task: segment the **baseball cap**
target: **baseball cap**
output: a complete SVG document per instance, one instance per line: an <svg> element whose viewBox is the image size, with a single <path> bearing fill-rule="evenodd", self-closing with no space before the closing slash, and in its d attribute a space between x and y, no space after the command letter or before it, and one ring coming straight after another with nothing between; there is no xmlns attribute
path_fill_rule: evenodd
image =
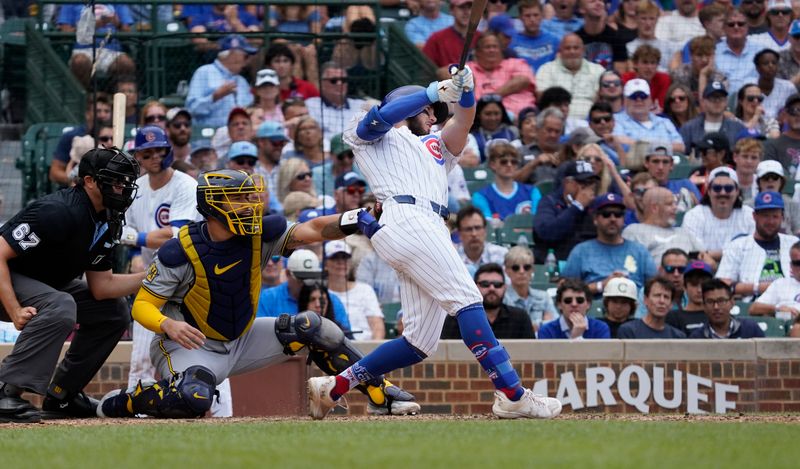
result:
<svg viewBox="0 0 800 469"><path fill-rule="evenodd" d="M791 36L800 35L800 20L794 20L791 24L789 31L789 35Z"/></svg>
<svg viewBox="0 0 800 469"><path fill-rule="evenodd" d="M492 17L489 21L488 26L488 30L501 33L509 37L515 37L516 31L512 20L507 14L502 14Z"/></svg>
<svg viewBox="0 0 800 469"><path fill-rule="evenodd" d="M255 83L255 87L261 87L259 86L270 84L270 85L279 86L280 82L277 74L274 69L266 68L258 71L256 76Z"/></svg>
<svg viewBox="0 0 800 469"><path fill-rule="evenodd" d="M735 139L736 143L737 142L742 139L751 138L749 139L765 140L766 136L761 133L758 129L745 127L740 130Z"/></svg>
<svg viewBox="0 0 800 469"><path fill-rule="evenodd" d="M591 209L595 211L608 206L618 206L625 207L622 196L614 193L607 193L599 195L595 198L591 205Z"/></svg>
<svg viewBox="0 0 800 469"><path fill-rule="evenodd" d="M307 279L320 278L322 274L319 258L314 252L306 249L299 249L292 253L287 262L287 269L291 272L293 276L299 279Z"/></svg>
<svg viewBox="0 0 800 469"><path fill-rule="evenodd" d="M334 183L334 188L337 189L344 187L348 187L354 185L359 184L366 187L366 183L363 178L354 171L350 171L337 177Z"/></svg>
<svg viewBox="0 0 800 469"><path fill-rule="evenodd" d="M644 80L639 78L628 80L628 82L625 85L623 91L625 97L630 97L637 93L642 93L649 97L651 93L649 84Z"/></svg>
<svg viewBox="0 0 800 469"><path fill-rule="evenodd" d="M343 253L350 257L352 256L352 250L346 242L342 240L333 240L326 243L324 247L324 254L326 259L331 257L337 254Z"/></svg>
<svg viewBox="0 0 800 469"><path fill-rule="evenodd" d="M711 171L708 177L708 184L710 185L713 180L717 177L721 176L725 176L729 177L734 180L737 186L739 185L738 177L735 170L729 167L725 166L720 166Z"/></svg>
<svg viewBox="0 0 800 469"><path fill-rule="evenodd" d="M692 260L687 266L684 271L684 278L693 273L703 273L710 278L713 277L713 271L710 265L700 260Z"/></svg>
<svg viewBox="0 0 800 469"><path fill-rule="evenodd" d="M526 107L519 111L518 118L518 124L520 125L529 117L537 117L537 109L534 107Z"/></svg>
<svg viewBox="0 0 800 469"><path fill-rule="evenodd" d="M800 94L796 93L788 97L785 102L785 108L788 108L793 104L800 102Z"/></svg>
<svg viewBox="0 0 800 469"><path fill-rule="evenodd" d="M206 139L201 139L191 143L191 156L199 152L213 149L213 147L210 140Z"/></svg>
<svg viewBox="0 0 800 469"><path fill-rule="evenodd" d="M767 4L767 11L774 10L788 10L792 9L791 1L787 0L769 0Z"/></svg>
<svg viewBox="0 0 800 469"><path fill-rule="evenodd" d="M703 92L703 98L707 98L711 95L717 93L725 95L723 96L728 96L728 92L725 86L722 82L718 81L713 81L708 83L705 88Z"/></svg>
<svg viewBox="0 0 800 469"><path fill-rule="evenodd" d="M571 177L578 181L585 181L591 179L599 179L598 175L594 173L593 169L590 163L586 161L573 160L565 163L564 177Z"/></svg>
<svg viewBox="0 0 800 469"><path fill-rule="evenodd" d="M247 119L251 119L251 118L248 112L244 108L240 107L234 107L230 112L227 121L229 124L235 115L242 115L246 117Z"/></svg>
<svg viewBox="0 0 800 469"><path fill-rule="evenodd" d="M258 126L256 133L256 138L266 138L272 140L281 140L285 141L289 139L286 135L284 125L275 121L264 121Z"/></svg>
<svg viewBox="0 0 800 469"><path fill-rule="evenodd" d="M320 208L309 208L301 211L298 215L298 223L303 223L321 216L330 215L336 213L334 209L328 208L324 209Z"/></svg>
<svg viewBox="0 0 800 469"><path fill-rule="evenodd" d="M627 298L632 300L635 302L638 300L636 284L632 280L622 277L615 277L608 281L603 291L603 298L618 297Z"/></svg>
<svg viewBox="0 0 800 469"><path fill-rule="evenodd" d="M587 127L580 127L582 128L575 129L569 137L566 144L573 145L583 145L600 142L602 140L597 136L593 130Z"/></svg>
<svg viewBox="0 0 800 469"><path fill-rule="evenodd" d="M218 43L220 51L224 51L238 49L250 54L255 54L258 50L257 48L252 46L242 35L232 34L224 37L219 40Z"/></svg>
<svg viewBox="0 0 800 469"><path fill-rule="evenodd" d="M726 134L719 132L711 132L705 134L702 138L696 145L702 151L710 149L717 150L721 150L730 151L730 145Z"/></svg>
<svg viewBox="0 0 800 469"><path fill-rule="evenodd" d="M776 174L784 178L785 178L784 170L782 165L778 161L772 160L767 160L759 163L756 170L756 175L758 179L768 174Z"/></svg>
<svg viewBox="0 0 800 469"><path fill-rule="evenodd" d="M255 145L247 141L237 141L232 144L228 152L228 159L234 159L240 157L244 157L257 158L258 154L258 151Z"/></svg>
<svg viewBox="0 0 800 469"><path fill-rule="evenodd" d="M672 148L670 143L666 142L651 142L648 148L645 158L652 156L663 156L672 157Z"/></svg>
<svg viewBox="0 0 800 469"><path fill-rule="evenodd" d="M192 115L187 109L178 107L173 107L167 111L166 116L167 122L171 122L181 114L188 118L191 122L192 118Z"/></svg>
<svg viewBox="0 0 800 469"><path fill-rule="evenodd" d="M331 139L330 144L330 150L333 155L337 156L353 149L343 141L343 134L335 134Z"/></svg>
<svg viewBox="0 0 800 469"><path fill-rule="evenodd" d="M760 192L755 196L754 209L755 211L771 209L785 209L783 199L780 193L772 191L766 191L764 192Z"/></svg>

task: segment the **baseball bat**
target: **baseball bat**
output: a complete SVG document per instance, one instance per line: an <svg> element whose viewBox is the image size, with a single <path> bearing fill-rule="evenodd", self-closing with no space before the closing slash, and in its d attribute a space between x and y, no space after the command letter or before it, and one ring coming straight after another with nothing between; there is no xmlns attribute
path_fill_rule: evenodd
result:
<svg viewBox="0 0 800 469"><path fill-rule="evenodd" d="M113 135L113 146L120 149L122 148L124 142L126 107L126 95L122 93L115 93L113 97L113 113L112 117Z"/></svg>
<svg viewBox="0 0 800 469"><path fill-rule="evenodd" d="M464 68L474 34L486 8L488 0L474 0L471 11L464 46L462 50L458 66L458 70L462 70Z"/></svg>

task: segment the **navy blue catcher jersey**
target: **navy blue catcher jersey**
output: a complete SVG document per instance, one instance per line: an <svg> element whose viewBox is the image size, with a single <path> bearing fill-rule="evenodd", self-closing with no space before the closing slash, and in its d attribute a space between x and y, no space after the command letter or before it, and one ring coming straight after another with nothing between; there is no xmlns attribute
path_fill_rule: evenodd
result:
<svg viewBox="0 0 800 469"><path fill-rule="evenodd" d="M56 288L80 276L86 271L104 271L112 269L111 252L113 245L104 210L97 214L84 188L73 187L42 197L26 207L0 228L0 234L18 255L9 261L10 270L37 280Z"/></svg>

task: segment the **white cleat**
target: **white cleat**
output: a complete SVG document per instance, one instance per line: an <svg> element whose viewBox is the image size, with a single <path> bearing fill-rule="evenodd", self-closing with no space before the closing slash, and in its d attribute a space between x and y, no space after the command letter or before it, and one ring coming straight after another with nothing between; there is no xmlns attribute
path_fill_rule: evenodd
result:
<svg viewBox="0 0 800 469"><path fill-rule="evenodd" d="M322 420L338 403L332 399L330 395L331 390L334 388L336 381L334 376L326 376L324 377L313 377L308 380L307 387L309 402L309 415L316 420Z"/></svg>
<svg viewBox="0 0 800 469"><path fill-rule="evenodd" d="M526 418L536 418L547 419L555 417L561 413L562 405L558 399L551 398L534 394L531 390L525 389L522 397L517 401L512 401L507 398L505 394L499 391L495 391L495 400L492 409L494 414L499 418L505 419Z"/></svg>
<svg viewBox="0 0 800 469"><path fill-rule="evenodd" d="M368 402L367 413L370 415L416 415L420 413L421 409L420 405L413 401L399 401L395 400L391 402L391 409L385 404L381 406L376 405L371 402Z"/></svg>

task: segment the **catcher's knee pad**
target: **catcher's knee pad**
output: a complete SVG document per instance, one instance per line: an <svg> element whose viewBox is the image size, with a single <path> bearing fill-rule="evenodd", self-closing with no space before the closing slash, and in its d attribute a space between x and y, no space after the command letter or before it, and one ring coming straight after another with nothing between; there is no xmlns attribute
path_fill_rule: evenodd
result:
<svg viewBox="0 0 800 469"><path fill-rule="evenodd" d="M314 313L304 312L293 316L286 314L280 315L275 323L276 335L284 348L284 353L293 354L307 346L309 350L309 360L313 361L322 371L329 375L335 375L343 371L364 356L345 336L341 329L333 322ZM369 383L379 387L383 380L382 375Z"/></svg>
<svg viewBox="0 0 800 469"><path fill-rule="evenodd" d="M163 418L193 418L202 417L211 407L216 393L216 377L210 369L202 366L193 366L170 378L164 379L150 386L144 387L139 386L132 394L132 406L135 414L143 414Z"/></svg>

